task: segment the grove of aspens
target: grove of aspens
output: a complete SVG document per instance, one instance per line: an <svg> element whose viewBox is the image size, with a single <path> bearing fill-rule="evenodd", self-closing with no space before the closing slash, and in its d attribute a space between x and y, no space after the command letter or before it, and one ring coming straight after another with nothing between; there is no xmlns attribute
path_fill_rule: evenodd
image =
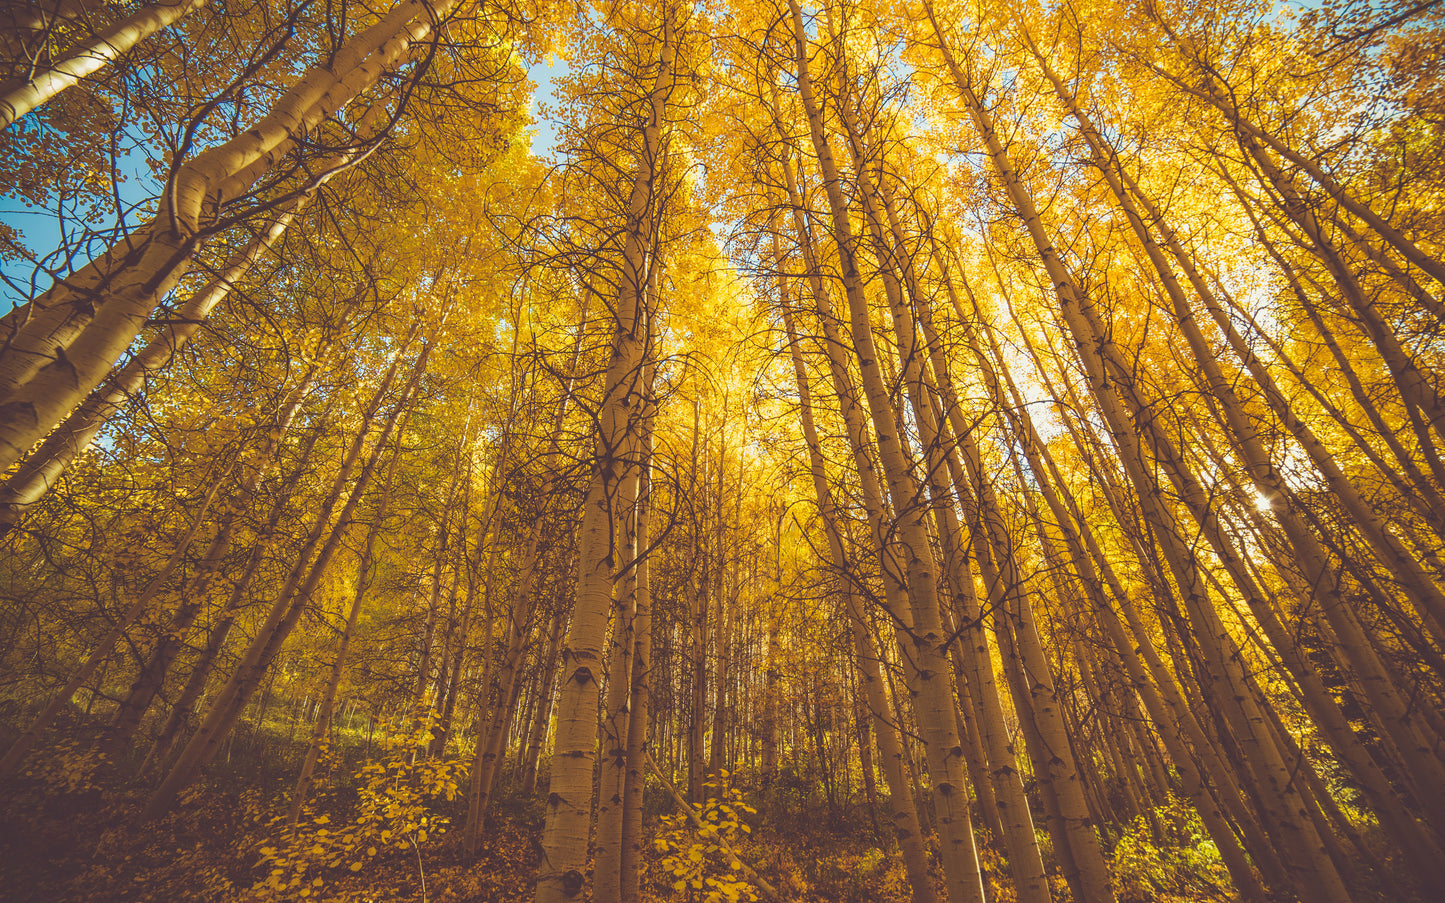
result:
<svg viewBox="0 0 1445 903"><path fill-rule="evenodd" d="M1052 903L1432 903L1445 894L1445 5L1428 0L9 0L0 6L0 901L364 901Z"/></svg>

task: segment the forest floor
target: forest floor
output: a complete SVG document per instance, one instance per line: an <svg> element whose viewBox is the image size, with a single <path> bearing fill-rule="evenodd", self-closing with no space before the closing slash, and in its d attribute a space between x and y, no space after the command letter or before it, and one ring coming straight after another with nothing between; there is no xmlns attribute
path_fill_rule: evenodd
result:
<svg viewBox="0 0 1445 903"><path fill-rule="evenodd" d="M281 818L291 777L291 732L271 728L219 760L209 779L186 793L172 814L151 823L140 819L148 787L114 779L77 745L63 740L31 758L26 774L0 787L0 902L75 903L82 901L257 901L306 899L348 901L427 901L431 903L507 903L532 899L543 823L542 799L500 796L475 859L464 856L458 842L466 804L464 796L424 800L432 832L382 839L379 826L360 827L357 814L363 751L351 746L339 773L352 773L351 781L324 789L298 843L287 846ZM784 797L770 809L770 818L748 816L754 830L739 845L741 854L788 899L849 903L903 901L910 899L900 862L884 850L861 806L829 807L823 801ZM666 854L649 841L643 889L648 901L683 900L661 860ZM651 841L664 831L666 793L651 792L646 835ZM286 868L282 888L267 886L279 859ZM343 834L359 847L348 855L333 855Z"/></svg>
<svg viewBox="0 0 1445 903"><path fill-rule="evenodd" d="M507 903L532 899L541 835L540 805L513 799L503 800L489 824L476 859L463 858L455 832L432 837L416 846L390 846L366 860L362 869L311 867L306 876L317 885L272 892L264 884L269 872L261 851L277 840L271 821L283 804L264 805L255 791L240 794L214 787L189 795L175 813L153 824L139 821L144 792L92 785L63 791L31 781L6 786L0 806L0 900L22 903L92 901L230 901L310 899L357 901L425 900L440 903ZM910 896L895 857L884 855L870 829L843 823L829 828L826 811L788 817L788 827L763 825L744 847L754 866L789 899L831 901L906 901ZM676 900L655 851L649 851L647 900Z"/></svg>
<svg viewBox="0 0 1445 903"><path fill-rule="evenodd" d="M323 900L443 903L507 903L532 899L543 823L542 793L524 799L504 785L475 858L464 856L458 841L467 803L454 774L443 774L436 793L398 794L399 785L421 786L427 779L399 753L387 757L367 739L343 744L330 772L341 778L320 786L299 834L290 836L282 820L303 741L289 726L269 721L264 731L249 731L167 817L149 823L140 818L148 786L116 779L77 743L62 739L31 759L26 774L0 787L0 901L22 903ZM762 812L745 815L749 828L735 839L739 854L788 900L846 903L903 903L912 899L899 855L861 801L831 805L814 790L815 780L784 772L766 804L743 782L737 797ZM1172 848L1117 842L1113 856L1121 903L1227 900L1231 895L1216 858L1189 841L1186 829ZM672 804L666 792L649 790L643 898L651 903L701 902L705 895L678 893L665 857L697 840L668 819ZM1012 902L1005 861L982 844L981 863L992 903ZM686 878L726 880L730 873L724 857L713 853ZM380 797L388 818L365 818L367 793ZM1053 869L1056 900L1069 900L1068 888Z"/></svg>

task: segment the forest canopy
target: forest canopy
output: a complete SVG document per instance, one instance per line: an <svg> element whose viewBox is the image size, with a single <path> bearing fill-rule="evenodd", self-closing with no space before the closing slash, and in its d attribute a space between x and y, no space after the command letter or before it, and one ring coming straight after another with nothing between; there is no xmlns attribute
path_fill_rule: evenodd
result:
<svg viewBox="0 0 1445 903"><path fill-rule="evenodd" d="M886 901L992 903L1232 900L1325 903L1438 899L1445 877L1445 12L1438 0L1029 0L547 2L543 0L25 0L0 11L0 885L22 900Z"/></svg>

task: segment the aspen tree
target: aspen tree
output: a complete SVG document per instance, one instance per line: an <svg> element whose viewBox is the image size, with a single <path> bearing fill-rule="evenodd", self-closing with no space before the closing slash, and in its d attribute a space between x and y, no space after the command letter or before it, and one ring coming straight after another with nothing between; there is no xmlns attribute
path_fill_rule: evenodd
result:
<svg viewBox="0 0 1445 903"><path fill-rule="evenodd" d="M961 615L972 628L965 627L961 635L971 637L973 664L968 685L981 693L981 733L989 747L988 763L996 778L995 797L1001 804L1000 820L1019 899L1049 901L1051 896L1027 798L998 700L979 603L973 598L973 575L958 541L963 532L954 511L955 486L964 495L958 465L946 451L955 441L940 429L922 367L928 351L922 346L913 316L905 307L902 287L892 266L900 266L906 279L912 268L896 235L891 244L884 234L873 186L859 184L866 217L877 245L885 296L889 304L904 381L927 462L929 490L951 586L962 603ZM984 585L990 588L989 608L996 613L1016 608L1017 581L1002 577L989 568L981 568ZM961 506L976 518L983 504L980 467L970 466L973 496ZM970 435L955 401L948 404L960 436L958 444L969 449ZM981 542L998 542L997 534L985 534L977 520L969 526L976 549L982 550ZM854 149L860 184L864 180L862 150ZM913 278L914 305L927 304ZM842 120L852 131L851 115L845 111ZM981 566L985 560L981 551L976 551Z"/></svg>
<svg viewBox="0 0 1445 903"><path fill-rule="evenodd" d="M13 524L21 511L52 489L75 460L85 452L110 416L143 384L147 376L166 366L197 332L207 315L228 296L238 280L243 277L260 254L272 247L291 221L304 198L289 211L274 219L264 231L223 267L221 273L180 307L164 329L86 398L47 438L0 487L0 525Z"/></svg>
<svg viewBox="0 0 1445 903"><path fill-rule="evenodd" d="M636 640L638 544L637 515L640 473L636 464L641 446L641 436L629 436L629 444L623 449L624 473L613 499L617 527L615 543L619 572L613 581L620 585L615 589L606 673L608 682L600 734L597 829L593 897L599 903L615 903L621 899L625 877L623 873L625 801L630 720L631 671ZM650 396L651 364L643 363L644 398Z"/></svg>
<svg viewBox="0 0 1445 903"><path fill-rule="evenodd" d="M68 705L73 695L99 671L127 631L147 613L152 603L169 577L183 561L190 546L205 522L209 511L226 482L223 476L212 484L189 528L161 570L147 585L111 629L101 636L83 664L13 743L0 760L0 776L7 777L15 773L35 744L64 706Z"/></svg>
<svg viewBox="0 0 1445 903"><path fill-rule="evenodd" d="M854 578L847 556L826 474L813 414L805 364L800 350L779 261L779 301L799 396L801 425L809 454L809 469L834 568L839 579L851 628L856 658L865 693L864 701L870 713L894 812L893 830L902 851L915 903L929 903L937 899L933 886L915 801L903 770L903 755L896 725L889 718L890 707L885 696L878 655L868 631L853 583Z"/></svg>
<svg viewBox="0 0 1445 903"><path fill-rule="evenodd" d="M156 3L143 5L135 11L82 43L68 50L66 56L41 67L22 84L8 85L0 96L0 130L8 128L15 122L60 94L117 61L151 36L205 5L206 0L160 0Z"/></svg>
<svg viewBox="0 0 1445 903"><path fill-rule="evenodd" d="M299 821L308 797L315 769L330 733L336 699L345 671L346 661L358 618L370 586L376 551L376 541L386 519L402 449L401 441L413 410L408 408L396 430L397 438L359 561L356 587L336 649L305 757L294 788L288 815L288 824L294 829Z"/></svg>
<svg viewBox="0 0 1445 903"><path fill-rule="evenodd" d="M648 96L648 109L634 167L626 214L619 294L614 304L614 332L598 419L595 449L578 538L577 601L564 647L551 782L536 895L537 903L555 903L577 897L585 887L584 869L594 804L593 775L597 752L601 652L611 600L613 557L611 553L611 506L621 477L619 455L637 425L631 411L638 403L641 358L651 320L642 309L648 277L647 249L655 226L649 220L657 211L654 193L661 174L663 130L669 100L678 78L673 68L681 28L680 11L669 5L660 10L657 69Z"/></svg>
<svg viewBox="0 0 1445 903"><path fill-rule="evenodd" d="M906 630L912 623L899 563L894 556L886 525L882 491L868 448L870 443L864 413L856 401L852 380L841 353L844 347L810 239L791 162L784 159L785 183L790 196L793 221L806 270L806 279L824 334L824 346L833 390L838 399L847 430L855 471L858 475L870 531L876 547L889 615ZM921 840L923 829L917 810L915 790L908 782L905 755L900 739L898 746L880 750L893 798L906 806L909 799L914 799L914 819ZM877 732L881 745L897 727L889 717L892 708L883 695L881 682L873 682L865 673L865 690L871 694L876 686L879 698L867 697L870 709L879 721ZM899 812L905 823L899 830L899 840L906 852L905 863L910 863L910 883L916 893L929 893L912 882L920 880L925 863L908 857L922 857L924 850L908 851L903 831L911 831L906 808ZM879 653L865 649L859 656L861 663L880 663ZM861 627L861 609L853 621Z"/></svg>
<svg viewBox="0 0 1445 903"><path fill-rule="evenodd" d="M197 572L184 583L180 591L181 603L171 617L169 626L154 648L112 721L101 748L114 762L119 762L134 732L166 680L171 665L180 651L184 637L200 614L211 584L220 571L223 559L230 549L241 513L248 509L259 487L273 466L271 461L300 410L319 373L319 366L313 366L301 383L289 392L287 401L268 430L256 461L245 469L234 496L224 510L216 533L197 567Z"/></svg>
<svg viewBox="0 0 1445 903"><path fill-rule="evenodd" d="M1149 488L1154 479L1146 473L1142 452L1125 409L1115 391L1103 352L1108 348L1100 333L1097 310L1079 289L1052 246L1033 201L1016 172L971 81L949 49L930 6L929 15L934 37L964 104L986 148L998 178L1030 236L1054 286L1064 320L1089 376L1091 394L1100 404L1116 446L1162 543L1209 663L1212 679L1231 689L1223 695L1244 750L1244 766L1258 773L1266 816L1279 831L1292 855L1285 860L1300 891L1319 895L1321 899L1346 901L1350 898L1335 869L1324 854L1321 840L1311 823L1298 817L1303 808L1280 752L1269 732L1257 698L1247 688L1239 660L1227 651L1233 642L1208 597L1198 565L1180 545L1178 523Z"/></svg>
<svg viewBox="0 0 1445 903"><path fill-rule="evenodd" d="M1184 627L1188 624L1166 577L1158 559L1160 550L1181 562L1177 541L1159 529L1157 536L1146 514L1129 507L1119 475L1104 470L1100 462L1108 454L1087 421L1065 418L1064 423L1078 446L1091 450L1086 460L1117 522L1124 527L1135 558L1143 568L1156 604L1169 616L1160 621L1173 627L1162 632L1176 666L1171 679L1157 655L1148 660L1160 675L1160 688L1172 688L1177 680L1181 711L1188 712L1190 707L1203 707L1210 718L1196 723L1192 717L1181 722L1187 728L1197 726L1199 731L1191 734L1191 745L1220 791L1220 800L1246 838L1247 849L1257 859L1267 885L1283 887L1291 882L1274 838L1266 832L1268 814L1253 801L1262 798L1257 777L1247 766L1233 739L1217 688L1219 681L1202 672L1210 665L1201 658L1199 643ZM1154 649L1152 634L1131 597L1119 588L1114 592L1139 651L1147 653ZM1061 371L1066 387L1063 404L1082 405L1065 372ZM1103 573L1111 572L1106 557L1090 549ZM1075 517L1083 534L1089 535L1086 522Z"/></svg>
<svg viewBox="0 0 1445 903"><path fill-rule="evenodd" d="M626 773L620 836L621 854L619 867L621 874L620 899L625 903L638 903L641 899L641 883L644 843L643 834L645 769L650 753L649 726L652 702L652 655L653 611L651 589L651 494L656 403L651 382L655 371L650 371L639 455L637 500L634 519L635 546L639 553L632 566L636 572L633 659L629 673L628 731L626 741Z"/></svg>
<svg viewBox="0 0 1445 903"><path fill-rule="evenodd" d="M411 701L412 708L420 719L423 706L431 707L434 700L429 699L428 692L431 678L435 633L440 613L444 582L443 573L453 538L453 517L459 505L458 490L461 486L462 458L467 452L465 437L458 446L455 459L451 467L447 488L442 497L442 506L437 516L437 523L423 630L419 645L417 671Z"/></svg>
<svg viewBox="0 0 1445 903"><path fill-rule="evenodd" d="M209 764L307 606L311 594L335 552L389 438L424 373L432 345L429 339L418 357L399 399L386 419L373 450L361 467L357 479L333 523L330 516L340 498L345 484L361 457L371 421L378 413L400 362L398 354L367 410L363 422L344 459L325 502L283 586L277 594L264 623L223 690L213 704L204 723L191 738L146 805L143 816L149 819L157 818L170 808L176 797ZM411 335L401 348L409 347Z"/></svg>
<svg viewBox="0 0 1445 903"><path fill-rule="evenodd" d="M468 795L468 814L464 829L463 842L469 853L475 853L484 823L497 771L502 764L507 727L512 714L513 701L520 691L520 676L530 623L538 602L541 554L543 550L541 524L534 522L527 531L516 583L508 595L504 610L508 622L505 650L498 666L499 704L479 730ZM550 435L542 462L543 480L538 496L548 500L559 486L561 473L560 442L562 427L568 412L586 330L589 295L584 301L582 315L562 392L552 417ZM487 600L492 598L491 582L497 570L495 559L488 573ZM529 731L539 745L546 721L543 715L539 727ZM502 488L499 469L493 493L498 502ZM521 746L530 754L532 737L527 737ZM535 775L534 759L530 772Z"/></svg>
<svg viewBox="0 0 1445 903"><path fill-rule="evenodd" d="M707 666L710 621L708 616L711 585L711 568L716 566L715 558L708 550L709 536L706 530L706 518L709 508L705 507L692 527L693 547L700 553L692 588L691 627L689 653L691 657L691 701L687 734L688 798L695 806L704 803L705 772L703 762L706 725L705 715L710 672ZM704 500L708 492L706 469L710 462L700 429L700 399L693 399L692 457L690 496ZM701 454L704 469L699 470L698 459ZM702 484L700 493L697 484L700 475Z"/></svg>
<svg viewBox="0 0 1445 903"><path fill-rule="evenodd" d="M553 700L555 695L555 679L562 642L565 635L566 619L560 612L551 615L546 655L538 657L536 669L541 673L537 688L538 700L534 710L530 728L526 734L522 754L520 790L525 797L535 794L539 761L544 748L552 713Z"/></svg>
<svg viewBox="0 0 1445 903"><path fill-rule="evenodd" d="M355 34L326 64L308 69L259 121L240 135L204 151L176 167L159 214L72 275L4 318L8 334L0 354L0 468L12 465L88 395L137 336L156 307L185 273L198 247L216 227L215 212L242 195L304 139L407 58L455 8L455 0L405 0L372 25Z"/></svg>
<svg viewBox="0 0 1445 903"><path fill-rule="evenodd" d="M175 745L189 724L195 705L200 699L253 582L262 566L267 551L285 514L300 477L310 465L315 448L334 408L334 402L308 432L297 457L297 463L284 479L267 519L255 536L249 553L226 601L221 606L208 632L205 644L194 662L181 693L171 708L164 725L138 769L143 776L153 769L166 769ZM199 615L205 592L218 575L223 553L223 543L214 541L192 587L193 597L182 602L182 610L194 604ZM224 525L217 539L224 539L228 545L232 538Z"/></svg>
<svg viewBox="0 0 1445 903"><path fill-rule="evenodd" d="M1095 161L1146 250L1171 301L1177 322L1223 416L1258 493L1279 503L1274 512L1292 547L1319 611L1350 638L1344 658L1354 661L1357 671L1366 681L1366 695L1374 701L1371 712L1379 712L1378 727L1387 736L1399 736L1399 751L1409 763L1409 783L1436 783L1429 775L1440 766L1427 741L1411 729L1412 720L1395 693L1394 687L1369 649L1360 626L1347 607L1326 552L1299 514L1299 501L1270 460L1234 389L1209 348L1165 253L1153 239L1115 167L1115 157L1034 44L1024 25L1017 28L1066 109L1077 119L1093 153ZM1415 846L1420 836L1418 824L1400 807L1383 774L1363 750L1309 664L1295 648L1293 638L1263 601L1256 605L1257 593L1246 593L1257 616L1300 683L1312 715L1330 737L1336 751L1361 780L1375 805L1390 812L1381 814L1404 846ZM1425 811L1436 811L1432 803Z"/></svg>
<svg viewBox="0 0 1445 903"><path fill-rule="evenodd" d="M894 414L878 365L865 298L853 247L852 228L811 82L806 31L798 4L790 0L798 89L827 194L848 305L853 342L859 356L865 396L873 423L879 456L898 518L897 526L907 558L909 601L913 617L912 633L905 653L915 705L928 759L944 869L951 900L983 900L983 891L968 804L966 771L957 731L956 706L949 681L945 639L941 634L937 580L923 512L916 503L918 488L905 462L904 437L893 429Z"/></svg>
<svg viewBox="0 0 1445 903"><path fill-rule="evenodd" d="M1128 597L1068 490L1032 419L991 333L986 332L988 354L974 338L975 358L997 406L1010 417L1041 491L1065 540L1072 562L1103 628L1152 718L1161 726L1161 734L1180 773L1183 788L1218 847L1237 887L1250 899L1263 899L1264 893L1219 805L1206 786L1195 756L1213 751L1146 633L1137 629L1131 639L1116 612L1116 605L1132 612ZM945 264L943 278L961 324L970 322L957 296Z"/></svg>

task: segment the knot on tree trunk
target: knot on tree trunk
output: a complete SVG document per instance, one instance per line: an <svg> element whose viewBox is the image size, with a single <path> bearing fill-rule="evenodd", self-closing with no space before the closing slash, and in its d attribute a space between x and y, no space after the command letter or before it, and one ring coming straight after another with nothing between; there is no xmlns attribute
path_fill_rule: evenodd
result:
<svg viewBox="0 0 1445 903"><path fill-rule="evenodd" d="M574 869L567 872L563 875L561 880L563 892L569 897L575 896L581 892L584 884L584 876L578 871Z"/></svg>

